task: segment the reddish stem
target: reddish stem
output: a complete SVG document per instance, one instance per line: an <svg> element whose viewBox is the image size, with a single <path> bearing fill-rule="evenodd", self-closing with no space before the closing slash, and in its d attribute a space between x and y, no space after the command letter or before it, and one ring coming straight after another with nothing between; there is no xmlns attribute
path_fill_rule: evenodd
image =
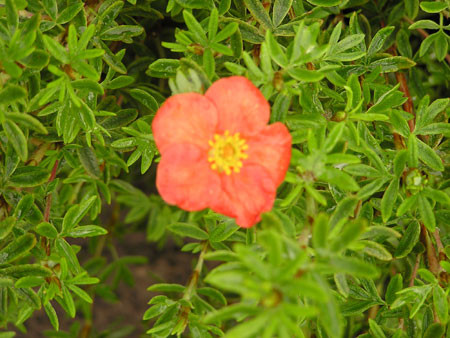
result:
<svg viewBox="0 0 450 338"><path fill-rule="evenodd" d="M421 254L418 254L416 258L416 260L411 277L410 282L409 280L409 285L410 287L414 286L414 282L417 275L417 273L420 263L421 258Z"/></svg>
<svg viewBox="0 0 450 338"><path fill-rule="evenodd" d="M426 38L430 35L424 29L418 28L416 29L415 29L418 33L422 35L422 37ZM413 24L414 22L414 21L407 17L404 17L404 18L408 23ZM446 54L445 58L448 63L450 64L450 55L448 54Z"/></svg>
<svg viewBox="0 0 450 338"><path fill-rule="evenodd" d="M408 121L409 128L411 132L413 132L415 127L415 116L413 102L407 84L406 78L404 74L399 72L396 72L396 78L400 85L400 88L407 98L407 100L403 105L404 110L414 116L414 118Z"/></svg>
<svg viewBox="0 0 450 338"><path fill-rule="evenodd" d="M440 271L440 266L437 258L436 251L432 242L430 238L429 239L428 231L422 222L421 224L420 222L421 230L422 243L425 244L427 257L428 266L430 270L434 275L438 276Z"/></svg>

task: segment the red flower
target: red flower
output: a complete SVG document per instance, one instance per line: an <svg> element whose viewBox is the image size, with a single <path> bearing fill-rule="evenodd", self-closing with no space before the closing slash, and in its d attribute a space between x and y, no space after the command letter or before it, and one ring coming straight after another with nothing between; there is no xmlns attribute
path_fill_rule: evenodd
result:
<svg viewBox="0 0 450 338"><path fill-rule="evenodd" d="M177 94L167 99L157 112L152 127L156 144L162 156L157 171L156 185L163 199L168 203L189 211L197 211L208 207L216 212L235 218L238 225L242 227L250 227L261 219L261 213L268 211L272 208L277 188L283 180L289 165L291 153L291 137L286 127L280 122L269 125L270 106L259 90L246 78L237 76L217 80L208 90L205 95L194 93Z"/></svg>

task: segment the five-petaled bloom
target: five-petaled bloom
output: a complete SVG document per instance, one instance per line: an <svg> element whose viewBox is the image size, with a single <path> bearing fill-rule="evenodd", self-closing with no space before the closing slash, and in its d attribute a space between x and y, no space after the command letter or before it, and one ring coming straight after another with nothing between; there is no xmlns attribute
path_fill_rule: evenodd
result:
<svg viewBox="0 0 450 338"><path fill-rule="evenodd" d="M291 137L286 127L279 122L267 126L270 115L270 105L259 90L246 77L235 76L217 80L204 95L193 93L178 94L167 99L157 112L152 125L155 141L162 157L158 167L156 183L158 191L166 202L189 211L198 211L209 207L214 211L236 219L236 223L242 227L250 227L261 220L261 213L271 210L274 202L277 188L283 181L290 162L291 152Z"/></svg>

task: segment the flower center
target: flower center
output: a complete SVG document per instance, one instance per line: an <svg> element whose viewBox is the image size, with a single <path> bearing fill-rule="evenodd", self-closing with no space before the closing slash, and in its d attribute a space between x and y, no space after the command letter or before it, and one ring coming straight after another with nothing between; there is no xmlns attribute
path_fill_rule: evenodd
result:
<svg viewBox="0 0 450 338"><path fill-rule="evenodd" d="M223 135L215 134L213 140L209 141L210 148L208 160L211 164L211 168L221 173L223 172L229 176L232 172L239 173L242 166L242 160L246 159L248 156L245 152L248 148L245 139L241 138L239 133L235 133L234 135L230 135L228 129Z"/></svg>

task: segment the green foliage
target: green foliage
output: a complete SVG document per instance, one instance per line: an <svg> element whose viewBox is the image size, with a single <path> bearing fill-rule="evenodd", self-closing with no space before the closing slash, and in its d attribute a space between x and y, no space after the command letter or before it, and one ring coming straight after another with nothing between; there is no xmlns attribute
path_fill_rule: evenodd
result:
<svg viewBox="0 0 450 338"><path fill-rule="evenodd" d="M180 250L199 256L187 285L162 282L148 287L154 294L143 317L147 334L154 337L180 336L207 337L434 337L449 336L448 299L450 266L449 83L450 75L448 1L300 0L108 0L104 1L58 0L0 0L0 328L25 332L27 320L43 308L54 331L49 336L77 337L82 330L77 320L92 321L92 304L100 298L116 301L119 282L134 284L130 266L147 262L142 256L119 256L114 241L128 233L143 232L150 245L164 246L169 237L179 244L187 242ZM274 208L253 228L241 229L230 219L207 210L189 213L168 205L155 193L154 170L160 158L152 134L152 118L166 97L182 92L204 92L215 80L232 75L247 76L271 103L271 122L286 123L294 141L289 171L278 192ZM75 323L68 332L59 332L62 312ZM93 328L91 337L108 335ZM13 337L14 331L4 331L0 337Z"/></svg>

